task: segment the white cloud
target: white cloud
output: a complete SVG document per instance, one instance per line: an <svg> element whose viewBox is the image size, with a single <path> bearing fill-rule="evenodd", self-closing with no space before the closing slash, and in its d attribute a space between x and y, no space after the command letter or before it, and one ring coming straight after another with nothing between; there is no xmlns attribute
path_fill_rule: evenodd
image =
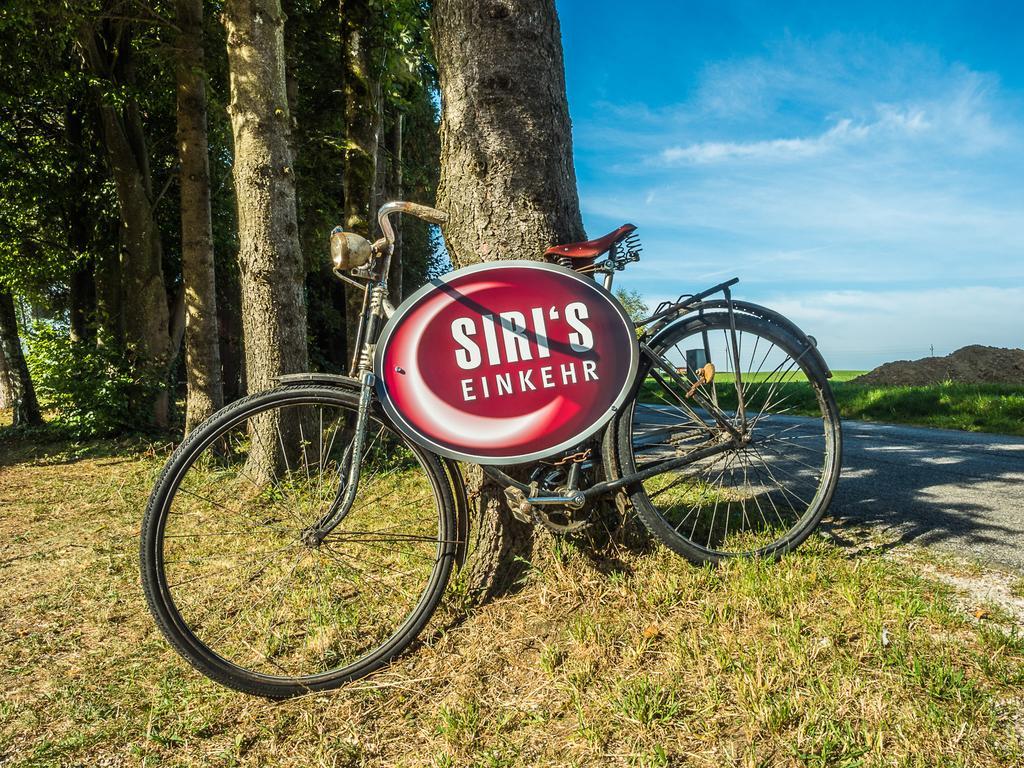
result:
<svg viewBox="0 0 1024 768"><path fill-rule="evenodd" d="M747 142L700 142L684 146L675 146L667 148L660 153L659 159L666 163L705 163L735 159L778 160L813 157L840 146L860 142L880 133L912 135L927 129L929 125L922 110L902 111L880 105L881 118L871 123L855 124L851 118L843 118L821 134L810 137L766 140Z"/></svg>
<svg viewBox="0 0 1024 768"><path fill-rule="evenodd" d="M926 150L940 145L958 154L976 154L993 150L1007 144L1010 139L1008 131L998 126L992 112L988 87L983 78L972 74L956 78L942 98L924 103L912 100L901 103L878 102L873 105L874 116L868 120L858 120L850 116L832 120L830 126L812 135L790 138L777 138L741 141L698 141L668 146L649 159L648 163L670 165L699 164L729 161L790 161L814 158L833 151L882 152L903 145L910 149L920 145Z"/></svg>
<svg viewBox="0 0 1024 768"><path fill-rule="evenodd" d="M831 291L793 296L779 293L765 296L765 302L815 335L824 354L836 368L873 366L892 359L913 359L926 356L932 344L937 354L943 355L970 344L1010 347L1024 347L1024 324L1013 320L1024 316L1024 287L1000 288L989 286L966 286L952 288L876 291Z"/></svg>
<svg viewBox="0 0 1024 768"><path fill-rule="evenodd" d="M993 78L944 61L933 49L911 44L892 45L875 38L834 34L821 39L804 41L787 38L768 46L766 55L708 63L694 97L685 109L705 115L716 124L759 123L797 105L810 108L823 113L852 112L854 117L870 114L877 103L899 103L910 98L927 102L946 96L951 81L978 78L990 82Z"/></svg>

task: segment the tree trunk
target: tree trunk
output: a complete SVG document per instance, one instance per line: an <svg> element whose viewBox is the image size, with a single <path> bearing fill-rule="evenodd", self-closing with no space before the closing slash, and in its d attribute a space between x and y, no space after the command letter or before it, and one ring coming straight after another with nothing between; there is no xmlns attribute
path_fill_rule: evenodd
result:
<svg viewBox="0 0 1024 768"><path fill-rule="evenodd" d="M14 388L9 367L3 351L4 344L0 341L0 411L4 411L8 409L12 409L14 404Z"/></svg>
<svg viewBox="0 0 1024 768"><path fill-rule="evenodd" d="M403 114L396 110L387 143L388 155L388 170L384 196L394 200L403 200L402 144ZM397 306L403 297L402 224L400 218L395 223L395 241L391 259L391 265L389 277L389 292L393 303Z"/></svg>
<svg viewBox="0 0 1024 768"><path fill-rule="evenodd" d="M218 333L207 135L207 106L202 28L203 0L176 0L177 28L175 72L177 91L177 136L180 170L182 245L182 272L185 291L185 360L187 387L185 428L186 434L224 405Z"/></svg>
<svg viewBox="0 0 1024 768"><path fill-rule="evenodd" d="M96 289L94 275L94 261L90 250L91 228L92 224L87 195L77 195L70 202L66 226L68 251L78 262L70 280L70 303L69 307L70 337L75 342L95 342L96 304ZM73 189L85 189L89 186L88 167L96 161L92 146L87 146L83 114L86 108L85 104L77 99L68 103L65 109L65 131L69 157L69 183Z"/></svg>
<svg viewBox="0 0 1024 768"><path fill-rule="evenodd" d="M97 100L104 147L115 184L122 224L121 301L125 340L133 353L138 369L143 376L166 376L169 352L168 305L162 269L162 251L160 234L156 220L147 149L138 105L128 96L119 104L114 104L96 88L94 92ZM109 40L87 24L80 31L79 40L87 71L119 88L132 85L134 80L131 62L132 36L126 21L115 21ZM166 427L168 416L168 393L164 387L148 407L153 425Z"/></svg>
<svg viewBox="0 0 1024 768"><path fill-rule="evenodd" d="M13 296L5 290L0 289L0 343L8 374L8 379L11 386L11 398L13 409L13 426L38 426L42 424L42 419L32 380L22 351Z"/></svg>
<svg viewBox="0 0 1024 768"><path fill-rule="evenodd" d="M345 167L343 179L344 225L346 230L373 239L376 204L374 193L376 180L380 127L380 117L378 103L379 87L374 78L370 31L374 20L369 0L340 0L340 9L344 40L345 70L345 114L346 134ZM352 359L363 297L362 291L346 286L346 329L348 358Z"/></svg>
<svg viewBox="0 0 1024 768"><path fill-rule="evenodd" d="M96 309L97 343L101 345L112 345L120 348L124 342L124 327L121 294L121 268L118 250L106 245L99 254L95 262L94 277L96 296Z"/></svg>
<svg viewBox="0 0 1024 768"><path fill-rule="evenodd" d="M304 268L298 237L295 184L290 144L291 121L286 92L283 26L285 21L279 0L227 0L222 18L226 27L231 99L228 109L232 126L235 152L233 169L238 213L241 299L248 393L255 393L272 387L279 375L307 370L306 313L304 294ZM277 425L261 423L257 442L267 454L250 457L254 471L269 472L277 463L277 457L270 452L267 432Z"/></svg>
<svg viewBox="0 0 1024 768"><path fill-rule="evenodd" d="M239 287L233 275L229 275L227 280L218 281L220 293L218 308L219 347L222 364L225 402L231 402L245 395L244 367Z"/></svg>
<svg viewBox="0 0 1024 768"><path fill-rule="evenodd" d="M87 260L78 267L72 274L70 281L70 307L69 311L70 327L70 336L73 341L82 342L93 341L94 337L92 324L96 301L94 280L91 260Z"/></svg>
<svg viewBox="0 0 1024 768"><path fill-rule="evenodd" d="M441 96L441 175L437 206L450 215L443 232L456 266L501 259L539 258L548 245L582 239L583 233L572 157L570 121L565 91L560 31L553 0L436 0L433 13L433 37L439 71ZM470 476L470 492L474 497L479 515L469 573L471 586L484 601L512 587L522 567L515 557L529 559L532 539L530 528L511 517L501 488L478 473Z"/></svg>

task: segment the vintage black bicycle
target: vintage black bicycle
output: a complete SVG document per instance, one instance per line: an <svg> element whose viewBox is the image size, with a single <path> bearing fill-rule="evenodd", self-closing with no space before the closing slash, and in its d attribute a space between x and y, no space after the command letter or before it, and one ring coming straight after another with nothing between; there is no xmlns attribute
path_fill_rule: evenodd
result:
<svg viewBox="0 0 1024 768"><path fill-rule="evenodd" d="M594 241L552 246L545 261L502 261L468 267L431 282L395 308L388 302L386 281L395 236L388 217L401 212L443 225L445 213L412 203L391 202L378 212L383 236L375 244L337 229L331 238L336 275L363 290L363 312L350 376L314 373L283 376L278 387L234 402L193 431L174 452L155 485L141 527L141 572L149 608L170 643L198 670L224 685L253 694L278 698L332 688L376 670L410 646L436 611L452 573L465 559L469 511L458 461L478 463L504 490L515 516L564 534L591 525L596 501L614 496L632 508L657 540L695 564L735 557L774 557L796 548L816 527L834 494L841 463L840 420L828 380L831 374L813 339L774 311L733 298L734 279L660 305L649 317L632 323L610 291L614 274L639 259L640 247L632 224Z"/></svg>

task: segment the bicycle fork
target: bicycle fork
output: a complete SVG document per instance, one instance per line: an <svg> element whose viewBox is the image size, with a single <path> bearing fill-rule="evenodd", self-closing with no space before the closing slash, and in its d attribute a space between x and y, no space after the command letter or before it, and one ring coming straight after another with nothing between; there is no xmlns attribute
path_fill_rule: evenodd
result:
<svg viewBox="0 0 1024 768"><path fill-rule="evenodd" d="M360 393L353 439L346 453L348 467L344 479L332 504L316 525L306 529L302 534L302 540L308 546L316 546L343 521L351 509L357 493L369 422L370 408L375 380L374 374L370 371L363 371L360 377ZM343 467L346 462L343 458Z"/></svg>
<svg viewBox="0 0 1024 768"><path fill-rule="evenodd" d="M382 281L370 288L370 309L364 335L362 326L359 333L363 340L358 362L360 389L356 420L352 441L346 453L348 467L344 479L332 504L316 525L305 530L302 535L303 542L308 546L317 546L341 523L350 511L357 495L368 431L375 379L372 369L373 343L379 323L385 314L386 288ZM343 458L342 467L346 463Z"/></svg>

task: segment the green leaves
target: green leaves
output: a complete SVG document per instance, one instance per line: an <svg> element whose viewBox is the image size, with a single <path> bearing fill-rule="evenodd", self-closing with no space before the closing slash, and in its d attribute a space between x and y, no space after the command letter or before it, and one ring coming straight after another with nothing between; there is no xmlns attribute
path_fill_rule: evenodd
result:
<svg viewBox="0 0 1024 768"><path fill-rule="evenodd" d="M111 435L127 431L135 431L148 422L152 400L165 386L162 366L139 366L131 349L120 348L108 341L102 345L71 341L64 330L58 326L37 322L29 336L28 362L39 396L45 407L56 411L58 422L79 437Z"/></svg>

